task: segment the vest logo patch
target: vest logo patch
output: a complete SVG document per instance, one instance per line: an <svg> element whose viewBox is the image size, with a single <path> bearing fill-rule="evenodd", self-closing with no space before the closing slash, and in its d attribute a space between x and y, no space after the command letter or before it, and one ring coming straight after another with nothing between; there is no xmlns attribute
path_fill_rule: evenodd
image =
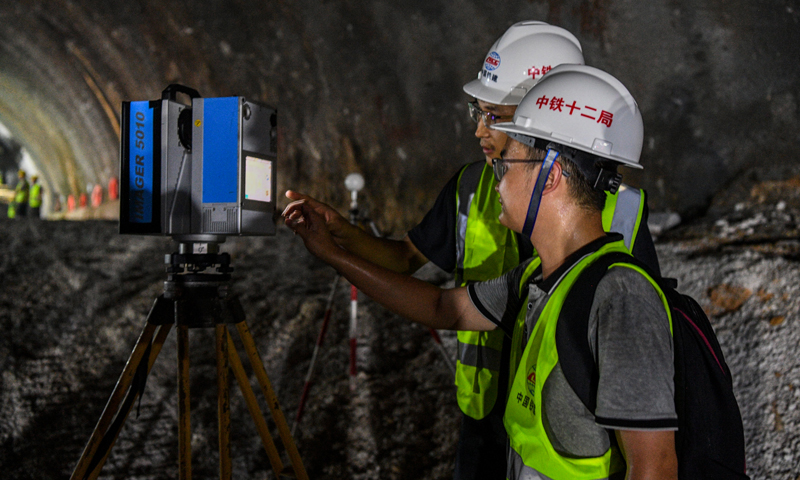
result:
<svg viewBox="0 0 800 480"><path fill-rule="evenodd" d="M532 413L530 414L536 415L536 410L534 402L535 394L536 373L535 366L531 366L528 371L525 382L526 382L526 388L529 394L524 394L520 391L517 392L516 399L517 403Z"/></svg>
<svg viewBox="0 0 800 480"><path fill-rule="evenodd" d="M535 393L536 375L535 366L532 365L529 369L526 379L526 383L528 391L533 396Z"/></svg>

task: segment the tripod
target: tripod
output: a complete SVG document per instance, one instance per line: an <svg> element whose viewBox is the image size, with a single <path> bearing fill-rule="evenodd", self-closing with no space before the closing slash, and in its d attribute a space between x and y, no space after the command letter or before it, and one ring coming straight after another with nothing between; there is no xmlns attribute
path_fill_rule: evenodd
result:
<svg viewBox="0 0 800 480"><path fill-rule="evenodd" d="M284 476L307 480L307 475L245 319L244 312L237 297L229 294L230 256L226 253L219 254L219 245L225 238L209 235L194 235L176 239L180 242L179 252L166 255L168 277L164 284L164 293L156 299L137 342L72 475L70 480L93 480L97 478L137 397L143 392L147 377L173 325L177 326L179 480L191 480L190 386L189 381L189 328L214 328L216 335L219 441L219 471L221 480L231 479L230 420L229 372L233 372L266 452L276 479ZM292 465L284 467L229 331L229 325L235 326Z"/></svg>

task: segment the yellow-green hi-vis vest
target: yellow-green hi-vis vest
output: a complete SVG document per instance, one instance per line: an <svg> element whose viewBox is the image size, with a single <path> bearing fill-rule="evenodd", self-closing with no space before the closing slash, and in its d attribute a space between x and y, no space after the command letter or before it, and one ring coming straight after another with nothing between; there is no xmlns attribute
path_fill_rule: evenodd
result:
<svg viewBox="0 0 800 480"><path fill-rule="evenodd" d="M600 256L610 252L630 252L622 240L604 245L597 251L584 257L560 279L540 314L520 359L520 363L513 380L504 418L505 427L509 435L509 459L507 479L512 480L534 478L544 480L595 480L608 479L611 475L626 469L624 459L616 446L610 447L602 456L586 458L565 457L558 453L551 444L544 428L542 416L542 392L549 375L558 362L558 355L556 347L556 326L566 296L581 272ZM666 299L655 281L637 267L624 263L619 265L636 269L647 277L661 297L668 315L669 311Z"/></svg>
<svg viewBox="0 0 800 480"><path fill-rule="evenodd" d="M467 165L460 173L457 185L456 258L456 284L462 287L470 282L489 280L497 277L519 264L518 244L515 233L499 223L501 207L492 168L482 161ZM455 382L457 386L457 401L463 413L477 420L484 418L493 408L497 400L502 359L501 355L504 335L501 329L487 332L458 331L458 353Z"/></svg>
<svg viewBox="0 0 800 480"><path fill-rule="evenodd" d="M643 220L646 200L644 192L640 189L633 188L623 184L614 195L607 192L606 202L602 214L603 231L622 234L626 248L632 253ZM526 309L522 309L517 316L514 328L509 355L510 372L508 377L513 380L523 349L524 330L526 315ZM540 260L537 256L528 265L523 274L519 294L521 299L527 297L527 290L523 290L529 278L541 264Z"/></svg>
<svg viewBox="0 0 800 480"><path fill-rule="evenodd" d="M456 285L463 286L470 282L489 280L497 277L519 264L519 251L516 235L498 221L502 208L495 187L496 183L491 166L482 161L470 164L462 169L457 183L456 262ZM482 419L491 411L497 400L502 355L503 333L500 329L488 332L458 331L458 353L456 373L457 401L463 413L475 419ZM603 230L622 233L627 247L632 250L643 215L645 200L643 191L622 185L616 194L608 194L603 213ZM511 350L511 379L518 359L521 339L517 339L517 347Z"/></svg>
<svg viewBox="0 0 800 480"><path fill-rule="evenodd" d="M30 186L29 201L29 206L33 208L41 207L41 184L37 183Z"/></svg>
<svg viewBox="0 0 800 480"><path fill-rule="evenodd" d="M23 179L17 185L15 189L15 196L14 201L18 204L27 204L28 200L29 189L29 185L27 181Z"/></svg>

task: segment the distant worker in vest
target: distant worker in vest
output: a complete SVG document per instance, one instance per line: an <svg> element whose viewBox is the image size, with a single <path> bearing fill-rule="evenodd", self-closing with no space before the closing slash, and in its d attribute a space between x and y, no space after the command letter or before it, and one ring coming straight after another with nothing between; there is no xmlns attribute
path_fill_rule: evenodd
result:
<svg viewBox="0 0 800 480"><path fill-rule="evenodd" d="M31 178L31 183L30 187L28 204L30 208L28 215L32 218L39 219L41 214L42 194L42 187L38 180L38 175L33 175Z"/></svg>
<svg viewBox="0 0 800 480"><path fill-rule="evenodd" d="M15 216L17 217L24 218L27 214L29 194L29 184L26 178L26 173L24 170L20 169L18 173L18 181L15 189L14 204Z"/></svg>
<svg viewBox="0 0 800 480"><path fill-rule="evenodd" d="M289 199L305 201L326 218L328 228L340 246L372 262L401 273L411 274L430 261L446 271L455 273L458 286L499 276L533 255L533 249L528 239L502 225L498 218L502 209L495 187L497 183L492 172L492 159L500 155L508 139L506 133L490 128L498 122L511 120L522 97L550 70L561 63L584 64L580 43L572 34L562 28L535 21L524 21L511 26L491 47L476 78L463 86L464 91L475 99L467 105L484 158L461 167L442 189L433 207L402 241L373 237L353 226L333 209L297 192L286 192ZM456 480L505 479L507 437L502 423L509 377L509 339L500 331L479 332L459 331L456 382L458 405L463 413L454 476ZM647 212L644 192L623 185L616 194L609 194L603 213L604 229L624 234L626 244L636 256L654 269L658 269L657 257L647 225Z"/></svg>
<svg viewBox="0 0 800 480"><path fill-rule="evenodd" d="M639 162L643 139L643 122L637 104L623 84L606 72L584 65L562 65L554 68L526 94L511 121L494 124L493 128L510 135L499 157L492 160L501 206L500 223L530 239L538 255L496 279L447 290L382 267L339 247L324 218L307 202L293 202L284 212L286 224L300 235L309 251L334 267L364 293L401 315L432 328L477 331L499 330L520 343L511 353L517 358L503 419L509 438L507 478L569 480L678 478L674 431L677 427L674 395L671 320L658 285L644 270L612 265L599 280L587 318L559 318L567 294L580 273L607 252L630 252L622 235L603 229L603 210L608 201L606 191L615 191L619 184L618 166L641 168ZM583 336L594 359L559 358L557 333L576 322L588 323L588 334ZM590 412L564 375L572 369L597 369L596 407Z"/></svg>

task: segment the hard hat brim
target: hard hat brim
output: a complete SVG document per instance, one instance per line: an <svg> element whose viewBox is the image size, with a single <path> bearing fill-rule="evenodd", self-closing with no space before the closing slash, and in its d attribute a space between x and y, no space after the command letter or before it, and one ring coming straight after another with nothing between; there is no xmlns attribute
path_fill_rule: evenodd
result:
<svg viewBox="0 0 800 480"><path fill-rule="evenodd" d="M625 166L637 169L645 168L640 164L613 154L606 154L597 152L578 144L574 144L567 139L553 137L551 132L547 132L534 128L519 126L512 122L503 122L491 126L490 128L503 132L535 138L540 140L549 141L563 145L595 155L599 157L617 162Z"/></svg>
<svg viewBox="0 0 800 480"><path fill-rule="evenodd" d="M502 90L490 88L483 84L480 79L476 79L464 85L464 92L475 98L492 104L501 105L519 105L525 94L508 93Z"/></svg>

